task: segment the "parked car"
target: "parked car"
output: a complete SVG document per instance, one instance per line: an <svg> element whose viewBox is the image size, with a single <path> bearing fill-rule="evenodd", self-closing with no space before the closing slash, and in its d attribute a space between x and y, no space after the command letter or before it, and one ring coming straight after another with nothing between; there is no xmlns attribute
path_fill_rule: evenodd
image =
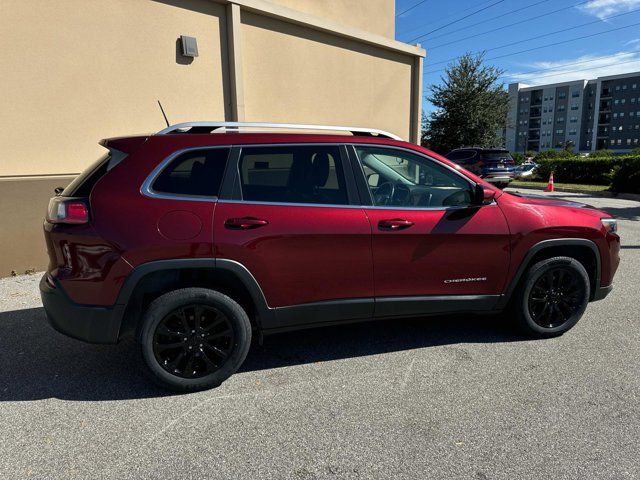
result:
<svg viewBox="0 0 640 480"><path fill-rule="evenodd" d="M108 152L50 201L44 229L50 264L40 283L42 301L53 328L86 342L113 343L134 335L149 373L166 388L188 391L215 387L241 367L253 339L285 330L376 319L462 312L493 313L509 310L512 321L531 337L549 337L563 334L577 323L589 303L607 296L620 259L616 221L609 214L577 203L506 193L441 156L384 132L333 127L286 126L295 133L273 133L279 124L189 123L169 127L155 135L105 139L101 143ZM243 127L261 128L262 132L247 133Z"/></svg>
<svg viewBox="0 0 640 480"><path fill-rule="evenodd" d="M531 162L525 162L516 166L514 170L515 177L524 178L532 176L537 168L538 164Z"/></svg>
<svg viewBox="0 0 640 480"><path fill-rule="evenodd" d="M445 157L454 162L488 182L494 185L498 188L505 188L515 177L515 163L508 150L492 148L472 147L466 147L455 149L446 154Z"/></svg>

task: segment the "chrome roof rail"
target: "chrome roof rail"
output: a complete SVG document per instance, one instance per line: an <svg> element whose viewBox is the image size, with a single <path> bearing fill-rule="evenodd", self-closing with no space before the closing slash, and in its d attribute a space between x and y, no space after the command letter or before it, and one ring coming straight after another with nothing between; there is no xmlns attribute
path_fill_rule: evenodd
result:
<svg viewBox="0 0 640 480"><path fill-rule="evenodd" d="M188 122L172 125L158 132L157 135L162 135L174 133L211 133L218 129L233 130L238 130L241 128L276 129L308 130L348 132L355 136L375 136L399 140L403 140L396 135L385 131L374 129L359 127L331 126L327 125L288 124L278 123L252 122L203 122Z"/></svg>

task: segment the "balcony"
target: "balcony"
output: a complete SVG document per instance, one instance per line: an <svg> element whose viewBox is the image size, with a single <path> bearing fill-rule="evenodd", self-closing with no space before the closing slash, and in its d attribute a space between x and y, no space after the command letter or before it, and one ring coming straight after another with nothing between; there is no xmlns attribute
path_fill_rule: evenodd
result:
<svg viewBox="0 0 640 480"><path fill-rule="evenodd" d="M534 118L541 117L541 108L539 107L532 107L530 110L530 118Z"/></svg>
<svg viewBox="0 0 640 480"><path fill-rule="evenodd" d="M611 120L611 115L608 113L604 113L606 114L600 114L598 120L598 124L609 124Z"/></svg>
<svg viewBox="0 0 640 480"><path fill-rule="evenodd" d="M612 92L610 88L603 88L601 92L601 98L609 98L612 96Z"/></svg>

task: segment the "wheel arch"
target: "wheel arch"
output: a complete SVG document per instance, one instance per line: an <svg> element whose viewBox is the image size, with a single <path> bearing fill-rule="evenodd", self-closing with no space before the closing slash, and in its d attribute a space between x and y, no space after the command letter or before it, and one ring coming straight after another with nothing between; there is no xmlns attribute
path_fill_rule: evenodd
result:
<svg viewBox="0 0 640 480"><path fill-rule="evenodd" d="M580 262L586 269L590 279L590 300L593 300L595 293L600 286L601 268L600 254L597 245L592 240L580 238L564 238L562 239L551 239L542 241L537 243L531 247L521 262L517 269L497 307L501 309L507 305L520 282L524 274L530 266L541 260L557 256L566 256L574 258Z"/></svg>
<svg viewBox="0 0 640 480"><path fill-rule="evenodd" d="M273 314L257 281L245 266L233 260L214 258L216 259L175 259L154 261L142 264L135 268L126 279L115 303L124 306L124 312L121 324L119 337L136 331L141 314L150 301L167 292L178 288L193 287L200 287L214 289L231 297L245 309L255 329L262 331L262 324L269 324Z"/></svg>

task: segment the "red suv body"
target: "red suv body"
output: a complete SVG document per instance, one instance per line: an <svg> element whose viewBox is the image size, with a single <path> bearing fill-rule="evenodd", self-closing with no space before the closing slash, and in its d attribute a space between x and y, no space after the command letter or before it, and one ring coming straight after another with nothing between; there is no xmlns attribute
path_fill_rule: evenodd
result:
<svg viewBox="0 0 640 480"><path fill-rule="evenodd" d="M367 319L460 312L498 312L515 303L516 314L532 335L547 336L561 333L576 323L588 301L602 299L610 290L618 263L619 241L614 220L607 213L576 203L505 193L444 158L417 145L380 136L295 133L203 133L200 127L164 134L103 140L109 152L51 201L44 229L50 264L41 283L42 300L51 324L63 333L88 342L111 343L134 331L147 353L146 361L162 383L173 388L194 389L217 385L242 363L252 334ZM224 346L214 344L224 333L212 340L210 357L196 337L209 338L199 319L215 331L216 317L228 320ZM216 292L228 305L206 297L207 291ZM568 277L575 279L571 302ZM170 354L157 353L163 341ZM249 320L236 326L234 317Z"/></svg>

